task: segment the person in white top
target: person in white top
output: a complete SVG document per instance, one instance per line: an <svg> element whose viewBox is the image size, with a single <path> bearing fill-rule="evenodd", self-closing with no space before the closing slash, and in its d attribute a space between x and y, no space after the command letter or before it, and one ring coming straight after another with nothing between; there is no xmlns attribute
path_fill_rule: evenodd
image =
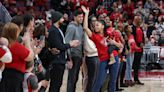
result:
<svg viewBox="0 0 164 92"><path fill-rule="evenodd" d="M91 39L90 40L88 36L85 32L84 37L84 46L85 56L85 60L87 71L87 83L83 85L87 87L84 88L84 92L92 92L94 87L95 81L96 83L98 73L99 65L99 61L97 49L94 43ZM94 16L90 16L89 19L89 27L94 30L91 30L94 31L95 20L96 22L97 18Z"/></svg>

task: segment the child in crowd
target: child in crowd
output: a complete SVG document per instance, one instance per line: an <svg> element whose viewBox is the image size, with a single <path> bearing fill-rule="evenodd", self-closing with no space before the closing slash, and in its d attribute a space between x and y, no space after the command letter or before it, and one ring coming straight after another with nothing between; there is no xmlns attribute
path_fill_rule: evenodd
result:
<svg viewBox="0 0 164 92"><path fill-rule="evenodd" d="M108 39L113 39L117 42L119 42L121 38L120 37L119 31L118 33L114 28L108 28L107 31ZM115 63L114 50L118 51L119 49L117 46L110 44L108 46L108 52L110 55L110 60L109 58L110 62L108 64L110 65L114 63Z"/></svg>
<svg viewBox="0 0 164 92"><path fill-rule="evenodd" d="M0 40L0 81L2 77L2 73L5 67L5 64L3 63L10 63L12 60L12 56L10 51L7 46L8 46L8 40L5 38L1 37Z"/></svg>
<svg viewBox="0 0 164 92"><path fill-rule="evenodd" d="M38 92L42 86L46 88L48 83L46 80L43 80L38 83L38 79L36 75L33 73L32 72L32 71L34 67L34 62L27 62L26 65L26 72L24 76L23 87L23 92Z"/></svg>
<svg viewBox="0 0 164 92"><path fill-rule="evenodd" d="M12 56L10 51L7 46L8 46L9 43L7 39L3 37L1 37L2 30L4 25L2 24L0 24L0 81L2 77L2 73L5 67L5 64L3 63L10 63L12 60Z"/></svg>

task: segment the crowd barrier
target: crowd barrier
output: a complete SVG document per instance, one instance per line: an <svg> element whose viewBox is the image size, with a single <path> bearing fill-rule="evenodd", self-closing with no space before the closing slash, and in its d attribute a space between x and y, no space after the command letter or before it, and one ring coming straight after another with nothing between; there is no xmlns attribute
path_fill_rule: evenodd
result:
<svg viewBox="0 0 164 92"><path fill-rule="evenodd" d="M164 63L163 60L164 62L164 47L162 46L144 46L143 50L143 54L144 64L146 65L146 69L150 69L155 68L162 69L162 66L161 68L162 65L160 65Z"/></svg>

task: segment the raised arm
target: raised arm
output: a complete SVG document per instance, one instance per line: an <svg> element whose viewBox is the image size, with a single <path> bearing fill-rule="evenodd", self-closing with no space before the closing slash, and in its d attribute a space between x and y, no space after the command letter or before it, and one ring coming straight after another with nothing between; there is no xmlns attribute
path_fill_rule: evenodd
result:
<svg viewBox="0 0 164 92"><path fill-rule="evenodd" d="M89 8L87 8L83 6L81 6L82 9L85 14L83 26L84 30L90 38L92 36L92 32L88 27L88 20L89 12Z"/></svg>

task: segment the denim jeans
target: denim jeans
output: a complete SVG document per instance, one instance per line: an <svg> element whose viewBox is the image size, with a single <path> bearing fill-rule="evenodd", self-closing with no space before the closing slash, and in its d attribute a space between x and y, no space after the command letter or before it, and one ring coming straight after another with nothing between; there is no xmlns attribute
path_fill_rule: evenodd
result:
<svg viewBox="0 0 164 92"><path fill-rule="evenodd" d="M134 53L129 53L131 54L127 55L126 69L125 76L125 80L133 80L131 79L132 77L132 65L134 58Z"/></svg>
<svg viewBox="0 0 164 92"><path fill-rule="evenodd" d="M108 92L115 92L116 88L116 83L119 69L119 58L117 55L115 58L116 62L113 64L109 66L109 70L110 78L109 83Z"/></svg>
<svg viewBox="0 0 164 92"><path fill-rule="evenodd" d="M86 88L84 91L85 92L93 92L93 88L97 79L98 76L99 66L100 65L99 58L96 56L92 57L86 57L87 73L88 71L87 76L88 74L88 80Z"/></svg>
<svg viewBox="0 0 164 92"><path fill-rule="evenodd" d="M106 78L108 67L108 60L107 60L100 62L100 64L97 78L98 78L96 82L94 87L93 88L93 92L100 92L100 89L103 83Z"/></svg>
<svg viewBox="0 0 164 92"><path fill-rule="evenodd" d="M69 70L68 78L67 85L67 92L75 92L76 90L76 84L78 80L80 67L82 63L82 58L78 57L72 57L73 66L72 69Z"/></svg>

